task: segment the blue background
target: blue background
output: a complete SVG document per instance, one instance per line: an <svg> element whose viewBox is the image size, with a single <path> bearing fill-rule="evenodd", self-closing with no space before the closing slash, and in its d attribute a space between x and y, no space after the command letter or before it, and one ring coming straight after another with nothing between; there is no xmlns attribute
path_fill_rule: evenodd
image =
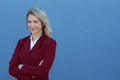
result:
<svg viewBox="0 0 120 80"><path fill-rule="evenodd" d="M26 13L29 8L34 7L40 7L46 10L47 13L51 23L51 26L53 30L53 38L55 38L57 42L57 48L55 61L53 66L50 72L50 80L120 80L120 0L0 0L0 80L15 80L15 78L14 78L8 74L9 60L10 60L17 42L19 39L29 35L29 32L26 27Z"/></svg>

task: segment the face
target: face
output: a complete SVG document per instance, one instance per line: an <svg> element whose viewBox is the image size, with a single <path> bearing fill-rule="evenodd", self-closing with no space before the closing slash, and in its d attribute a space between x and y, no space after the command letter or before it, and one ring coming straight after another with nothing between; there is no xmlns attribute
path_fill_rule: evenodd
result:
<svg viewBox="0 0 120 80"><path fill-rule="evenodd" d="M31 14L29 16L28 14L28 19L27 24L28 28L32 34L33 35L40 35L42 32L42 24L40 20L35 16Z"/></svg>

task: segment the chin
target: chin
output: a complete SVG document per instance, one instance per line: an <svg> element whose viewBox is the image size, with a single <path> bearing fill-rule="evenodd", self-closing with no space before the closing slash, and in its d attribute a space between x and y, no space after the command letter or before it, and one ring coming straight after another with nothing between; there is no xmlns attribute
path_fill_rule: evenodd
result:
<svg viewBox="0 0 120 80"><path fill-rule="evenodd" d="M35 32L31 32L33 34L37 34Z"/></svg>

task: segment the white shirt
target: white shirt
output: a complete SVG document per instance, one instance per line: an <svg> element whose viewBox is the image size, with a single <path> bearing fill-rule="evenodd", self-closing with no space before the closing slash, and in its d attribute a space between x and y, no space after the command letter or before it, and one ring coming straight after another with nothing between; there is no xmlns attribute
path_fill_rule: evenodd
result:
<svg viewBox="0 0 120 80"><path fill-rule="evenodd" d="M40 37L40 36L36 39L34 41L32 40L32 36L30 36L30 51L36 43Z"/></svg>

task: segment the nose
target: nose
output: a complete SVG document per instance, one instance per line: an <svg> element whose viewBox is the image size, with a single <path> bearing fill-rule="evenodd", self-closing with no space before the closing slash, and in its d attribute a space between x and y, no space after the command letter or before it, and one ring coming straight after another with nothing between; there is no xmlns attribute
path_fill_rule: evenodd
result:
<svg viewBox="0 0 120 80"><path fill-rule="evenodd" d="M30 27L34 27L34 23L32 21L29 25Z"/></svg>

